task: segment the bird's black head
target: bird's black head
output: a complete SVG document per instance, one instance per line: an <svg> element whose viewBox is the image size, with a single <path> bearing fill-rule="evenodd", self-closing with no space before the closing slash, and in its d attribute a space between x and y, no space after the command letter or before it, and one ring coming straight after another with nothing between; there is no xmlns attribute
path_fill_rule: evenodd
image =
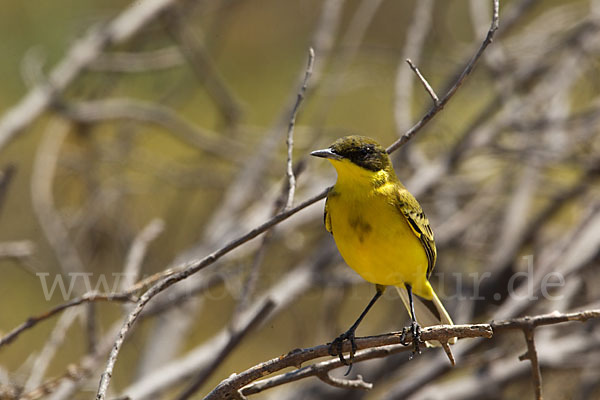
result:
<svg viewBox="0 0 600 400"><path fill-rule="evenodd" d="M364 136L353 135L341 138L335 141L328 149L315 151L310 155L327 158L340 160L345 159L361 167L371 171L389 170L391 167L391 162L385 148L372 139Z"/></svg>

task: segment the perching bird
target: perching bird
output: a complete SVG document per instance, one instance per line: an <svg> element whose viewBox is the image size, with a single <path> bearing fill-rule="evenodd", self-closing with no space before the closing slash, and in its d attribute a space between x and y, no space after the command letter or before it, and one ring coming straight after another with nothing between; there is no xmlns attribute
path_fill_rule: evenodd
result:
<svg viewBox="0 0 600 400"><path fill-rule="evenodd" d="M337 140L328 149L313 151L311 155L328 159L336 169L338 175L336 184L328 193L324 215L325 227L332 235L340 252L347 264L366 280L376 285L376 293L354 324L331 343L330 354L339 356L342 363L347 364L342 354L342 346L345 339L351 342L350 365L356 349L355 341L355 329L389 284L396 287L411 317L411 330L415 352L419 352L419 327L443 324L453 325L452 320L432 288L428 280L435 265L437 254L432 231L427 218L418 202L398 179L385 149L371 138L360 136L348 136ZM438 341L426 345L437 346Z"/></svg>

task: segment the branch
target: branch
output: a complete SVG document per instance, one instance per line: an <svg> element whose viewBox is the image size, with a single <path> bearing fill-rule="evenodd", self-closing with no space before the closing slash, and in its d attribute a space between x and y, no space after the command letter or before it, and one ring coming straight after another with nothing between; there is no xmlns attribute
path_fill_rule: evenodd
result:
<svg viewBox="0 0 600 400"><path fill-rule="evenodd" d="M542 400L542 382L541 371L538 359L538 356L534 340L534 326L529 325L523 328L523 332L525 337L528 349L526 353L519 358L520 361L523 361L527 359L530 360L531 364L532 375L535 397L536 400Z"/></svg>
<svg viewBox="0 0 600 400"><path fill-rule="evenodd" d="M431 27L434 4L433 0L422 0L417 2L411 19L412 21L406 32L401 59L407 59L409 57L419 63L424 46L425 39ZM413 80L411 74L402 63L398 63L395 86L395 97L394 114L397 134L401 135L410 127L413 92Z"/></svg>
<svg viewBox="0 0 600 400"><path fill-rule="evenodd" d="M355 380L336 378L331 376L326 372L320 372L316 374L320 380L332 386L340 388L349 389L362 389L369 390L373 388L373 384L364 381L362 375L357 375L357 379L353 379Z"/></svg>
<svg viewBox="0 0 600 400"><path fill-rule="evenodd" d="M592 309L583 311L568 313L561 313L557 311L552 313L535 316L528 316L512 319L505 321L493 321L489 324L495 332L498 332L509 329L523 329L529 326L534 328L540 326L557 324L559 323L575 321L584 322L590 319L600 318L600 309Z"/></svg>
<svg viewBox="0 0 600 400"><path fill-rule="evenodd" d="M180 47L182 53L187 60L191 68L219 110L228 126L234 126L239 120L243 112L242 106L227 84L220 72L215 62L208 53L202 36L194 30L185 10L181 7L173 7L168 15L171 19L167 25L167 30Z"/></svg>
<svg viewBox="0 0 600 400"><path fill-rule="evenodd" d="M160 49L140 52L117 52L103 53L98 56L95 61L88 66L90 70L102 72L109 72L132 73L153 71L172 68L182 65L184 60L180 50L173 46Z"/></svg>
<svg viewBox="0 0 600 400"><path fill-rule="evenodd" d="M329 344L309 348L293 350L287 354L256 365L239 374L235 374L224 380L212 391L203 400L211 400L224 398L238 392L244 395L255 394L267 389L311 376L318 376L331 370L343 366L339 359L332 359L308 366L300 368L303 363L317 358L329 356ZM518 318L486 324L439 326L425 327L420 334L423 341L434 340L444 342L453 337L462 338L472 338L479 337L490 338L498 332L514 329L534 329L538 326L555 324L573 321L586 321L592 318L600 318L600 309L582 311L563 314L557 312L530 317ZM354 363L375 358L379 358L407 350L401 339L402 332L394 332L382 335L356 338L357 349L362 351L357 352L354 359ZM289 367L296 367L300 369L253 383L257 379ZM343 351L350 351L350 343L344 342ZM406 343L412 342L412 338L410 334L406 337Z"/></svg>
<svg viewBox="0 0 600 400"><path fill-rule="evenodd" d="M534 331L536 327L541 326L573 321L577 321L584 322L592 318L600 318L600 309L561 314L557 311L553 313L540 315L532 317L525 317L499 322L493 322L490 324L495 333L497 332L509 329L522 329L526 340L528 351L522 356L518 358L522 361L528 359L531 363L532 376L536 400L542 400L542 381L541 372L534 340Z"/></svg>
<svg viewBox="0 0 600 400"><path fill-rule="evenodd" d="M169 107L156 103L125 98L112 98L107 100L82 101L74 103L64 103L57 106L59 112L76 121L89 124L99 122L126 120L130 120L142 123L154 124L162 127L183 143L223 158L232 153L234 154L242 152L244 148L239 143L221 136L219 140L211 139L219 135L206 129L199 127L181 116ZM239 162L235 157L227 157L228 161Z"/></svg>
<svg viewBox="0 0 600 400"><path fill-rule="evenodd" d="M303 100L307 88L307 84L313 71L314 60L315 56L314 49L310 46L309 51L308 63L303 82L300 91L298 92L297 99L292 111L288 127L287 138L287 166L286 173L288 180L288 193L285 208L286 209L292 208L295 193L296 181L293 169L292 155L293 147L293 135L296 118L299 108Z"/></svg>
<svg viewBox="0 0 600 400"><path fill-rule="evenodd" d="M126 292L117 294L109 293L88 292L81 296L56 306L42 314L28 318L27 320L0 339L0 349L14 340L22 333L28 329L33 327L38 323L47 319L67 309L82 304L103 301L134 302L136 301L135 297L131 294Z"/></svg>
<svg viewBox="0 0 600 400"><path fill-rule="evenodd" d="M125 264L123 269L124 279L121 283L121 290L125 291L128 288L134 285L140 273L143 261L146 255L147 249L150 243L156 239L164 230L165 224L162 219L155 218L146 225L135 238L127 254Z"/></svg>
<svg viewBox="0 0 600 400"><path fill-rule="evenodd" d="M400 138L387 148L387 152L391 153L403 145L409 140L443 108L448 102L464 82L466 78L470 75L476 64L485 50L493 40L494 35L498 28L499 16L499 0L493 0L493 13L491 25L485 39L473 57L468 63L454 84L445 95L438 103L433 105L423 118Z"/></svg>
<svg viewBox="0 0 600 400"><path fill-rule="evenodd" d="M322 271L325 266L330 264L335 251L329 246L321 245L314 255L301 262L244 309L235 316L235 320L224 326L214 335L175 359L165 362L133 382L127 387L121 390L120 395L138 399L153 397L158 393L164 393L186 382L205 371L222 352L231 338L231 334L245 325L269 299L273 300L276 304L274 309L268 313L262 323L263 324L285 311L301 296L311 288L317 275ZM148 316L149 307L142 314L142 318Z"/></svg>
<svg viewBox="0 0 600 400"><path fill-rule="evenodd" d="M253 330L257 325L264 321L267 315L276 307L276 303L268 297L262 304L257 311L232 332L228 342L221 350L208 367L202 370L191 385L184 390L176 399L179 400L186 400L195 394L198 390L231 352L243 339L249 331Z"/></svg>
<svg viewBox="0 0 600 400"><path fill-rule="evenodd" d="M5 258L23 258L31 256L34 252L35 248L35 244L28 240L19 240L21 241L16 241L0 242L0 259Z"/></svg>
<svg viewBox="0 0 600 400"><path fill-rule="evenodd" d="M257 365L239 374L235 374L221 382L213 391L206 396L205 400L223 399L255 380L288 367L300 367L303 363L317 358L329 356L329 345L325 344L310 348L294 350L285 355L270 360ZM354 362L375 358L384 357L394 352L404 351L406 347L403 343L402 331L380 335L356 338L357 350L370 349L365 352L359 352L355 355ZM480 337L491 338L493 333L490 325L486 324L473 325L436 326L424 328L421 332L421 340L426 341L431 340L446 341L454 337L462 338L473 337ZM302 377L312 376L342 366L340 359L333 359L315 366L306 367L298 371L308 371L301 373ZM350 351L350 343L344 342L343 351ZM292 375L285 379L294 380L300 379ZM413 339L409 334L405 341L409 342ZM379 347L397 345L392 349Z"/></svg>
<svg viewBox="0 0 600 400"><path fill-rule="evenodd" d="M95 25L89 29L87 34L72 45L62 60L51 70L47 82L36 85L17 105L5 112L0 121L0 151L22 130L30 124L46 110L52 103L56 95L64 91L88 66L94 62L104 49L111 45L118 45L126 41L155 19L166 9L178 3L176 0L140 0L133 3L113 20L101 27Z"/></svg>
<svg viewBox="0 0 600 400"><path fill-rule="evenodd" d="M435 107L439 106L440 100L431 86L421 73L417 66L413 63L411 59L407 58L406 61L410 67L418 77L425 89L432 99Z"/></svg>
<svg viewBox="0 0 600 400"><path fill-rule="evenodd" d="M278 214L261 225L231 242L200 260L193 260L176 269L178 272L172 274L156 283L152 286L142 295L134 308L127 317L119 333L109 357L107 364L100 381L96 399L100 400L105 398L108 387L117 358L125 338L131 327L135 322L147 303L155 296L169 287L212 264L220 258L243 244L256 237L270 228L324 197L330 188L314 197L309 199L293 208Z"/></svg>

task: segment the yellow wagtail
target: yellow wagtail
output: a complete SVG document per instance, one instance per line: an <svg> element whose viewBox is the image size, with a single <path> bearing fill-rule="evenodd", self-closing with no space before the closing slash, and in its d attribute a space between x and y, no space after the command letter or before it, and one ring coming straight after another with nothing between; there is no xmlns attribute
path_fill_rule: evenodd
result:
<svg viewBox="0 0 600 400"><path fill-rule="evenodd" d="M437 254L433 234L427 218L418 202L398 179L385 149L371 138L360 136L348 136L335 141L328 149L313 151L311 155L328 159L336 169L338 175L336 184L328 193L324 215L326 229L332 234L338 248L346 263L367 281L376 284L376 293L354 324L348 330L333 341L330 346L330 354L339 356L342 363L349 365L341 353L343 342L348 339L351 343L350 366L356 350L355 339L355 329L389 284L396 287L411 317L411 329L414 352L419 353L419 325L424 326L443 324L454 324L428 281L436 262ZM439 346L436 341L428 346Z"/></svg>

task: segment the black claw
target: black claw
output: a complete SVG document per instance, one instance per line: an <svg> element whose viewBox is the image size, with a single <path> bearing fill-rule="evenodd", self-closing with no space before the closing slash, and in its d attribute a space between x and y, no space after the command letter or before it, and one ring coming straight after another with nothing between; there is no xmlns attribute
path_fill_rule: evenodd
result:
<svg viewBox="0 0 600 400"><path fill-rule="evenodd" d="M348 375L351 371L355 353L357 349L355 338L354 330L350 330L337 337L334 341L329 344L329 354L333 356L338 356L341 362L349 367L345 375ZM351 343L351 348L348 360L344 359L342 348L343 350L343 343L347 340Z"/></svg>
<svg viewBox="0 0 600 400"><path fill-rule="evenodd" d="M415 354L421 354L420 346L419 345L421 340L420 339L420 332L421 330L419 324L415 321L414 320L411 324L411 329L413 345L414 346L413 351L411 355L411 359Z"/></svg>
<svg viewBox="0 0 600 400"><path fill-rule="evenodd" d="M405 327L402 330L400 338L400 344L407 346L410 344L406 342L407 337L407 333L410 331L412 337L411 338L413 346L413 350L409 356L409 360L411 360L415 354L421 354L420 345L421 340L420 337L421 328L417 322L412 322L409 328Z"/></svg>
<svg viewBox="0 0 600 400"><path fill-rule="evenodd" d="M400 338L400 344L402 344L403 346L407 346L410 344L406 342L407 332L407 331L406 327L403 327Z"/></svg>

